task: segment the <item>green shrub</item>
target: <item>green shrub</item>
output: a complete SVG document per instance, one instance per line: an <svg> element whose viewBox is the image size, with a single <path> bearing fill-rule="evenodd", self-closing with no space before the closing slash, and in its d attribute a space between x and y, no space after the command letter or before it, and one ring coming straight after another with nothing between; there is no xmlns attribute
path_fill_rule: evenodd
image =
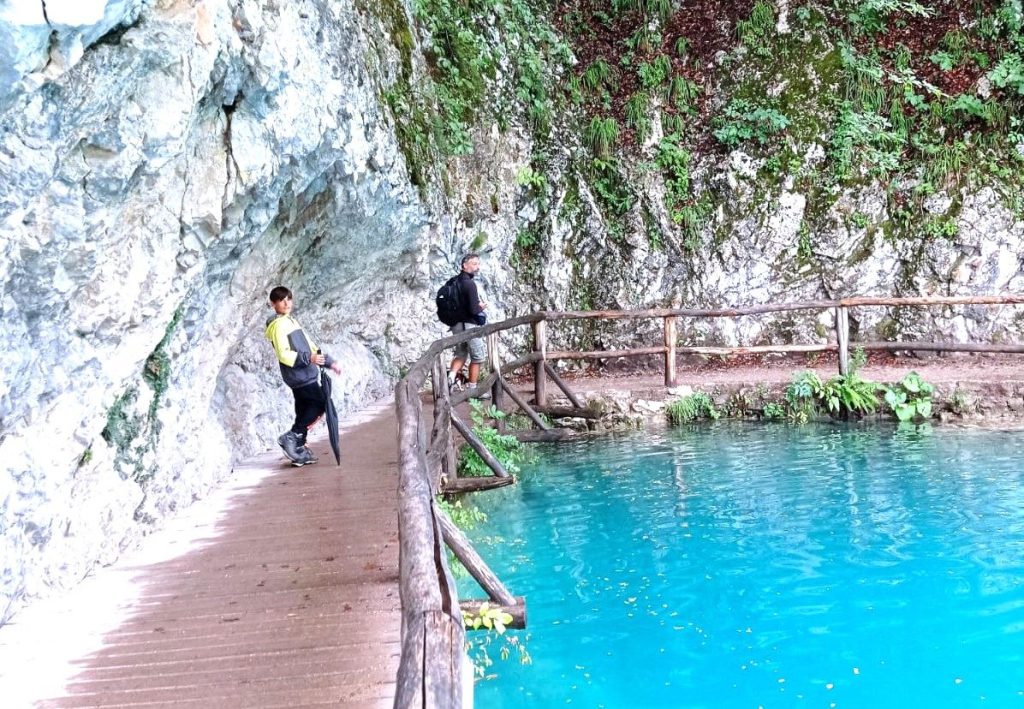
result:
<svg viewBox="0 0 1024 709"><path fill-rule="evenodd" d="M488 408L477 399L470 400L471 407L472 431L487 449L502 465L511 476L519 472L519 464L528 458L528 449L513 436L502 434L487 421L505 418L506 414L492 405ZM470 446L464 445L461 451L458 465L460 474L469 477L486 477L494 474L490 468Z"/></svg>
<svg viewBox="0 0 1024 709"><path fill-rule="evenodd" d="M912 371L893 387L884 387L884 399L886 403L900 421L909 421L919 417L926 419L931 416L934 387L922 378L917 373Z"/></svg>
<svg viewBox="0 0 1024 709"><path fill-rule="evenodd" d="M714 132L715 137L726 146L735 147L752 139L763 146L775 135L785 130L789 123L789 119L775 108L760 106L746 99L733 99L726 107L723 115L716 118L714 123L718 126Z"/></svg>
<svg viewBox="0 0 1024 709"><path fill-rule="evenodd" d="M619 127L617 121L611 117L606 118L594 117L586 129L585 136L586 141L596 155L607 158L619 137Z"/></svg>
<svg viewBox="0 0 1024 709"><path fill-rule="evenodd" d="M848 375L837 375L823 382L813 371L806 371L796 375L793 382L787 387L785 398L791 418L801 423L806 422L814 412L824 410L836 418L846 418L874 412L878 405L876 394L878 387L876 383L861 379L853 367Z"/></svg>
<svg viewBox="0 0 1024 709"><path fill-rule="evenodd" d="M784 406L776 402L769 402L764 405L762 412L762 417L767 420L778 420L785 417L785 411Z"/></svg>
<svg viewBox="0 0 1024 709"><path fill-rule="evenodd" d="M665 410L671 425L679 425L703 418L715 420L719 419L721 414L715 407L712 398L703 392L695 392L669 403Z"/></svg>

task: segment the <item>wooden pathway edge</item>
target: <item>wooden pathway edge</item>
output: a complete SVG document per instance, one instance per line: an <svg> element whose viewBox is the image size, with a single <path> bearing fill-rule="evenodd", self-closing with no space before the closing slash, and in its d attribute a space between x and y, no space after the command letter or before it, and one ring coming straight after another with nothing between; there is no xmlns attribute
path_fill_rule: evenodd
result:
<svg viewBox="0 0 1024 709"><path fill-rule="evenodd" d="M69 593L32 604L0 630L0 695L3 707L237 707L255 708L315 706L392 707L400 652L401 611L398 586L397 431L392 401L383 401L341 421L342 467L335 466L322 426L310 443L321 463L300 468L289 466L277 450L242 463L217 490L141 542L140 546L110 567L99 569Z"/></svg>

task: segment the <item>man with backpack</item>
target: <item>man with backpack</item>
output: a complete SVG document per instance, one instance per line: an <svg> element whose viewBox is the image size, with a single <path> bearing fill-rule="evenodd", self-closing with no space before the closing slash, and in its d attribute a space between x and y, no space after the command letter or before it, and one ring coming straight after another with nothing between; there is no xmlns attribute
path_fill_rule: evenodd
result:
<svg viewBox="0 0 1024 709"><path fill-rule="evenodd" d="M436 301L438 316L442 322L450 327L453 335L482 325L487 321L484 313L487 303L480 299L474 278L480 268L480 259L478 254L468 253L461 259L461 272L443 285L438 292ZM486 358L486 348L483 338L477 337L457 345L448 375L449 386L453 384L467 359L469 360L468 388L476 388L479 375L480 365Z"/></svg>

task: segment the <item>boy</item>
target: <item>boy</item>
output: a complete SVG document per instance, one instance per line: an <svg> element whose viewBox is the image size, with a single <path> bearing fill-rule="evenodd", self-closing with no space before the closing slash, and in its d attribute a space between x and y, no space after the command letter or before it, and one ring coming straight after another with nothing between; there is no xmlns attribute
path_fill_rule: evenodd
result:
<svg viewBox="0 0 1024 709"><path fill-rule="evenodd" d="M300 466L317 462L305 444L308 429L326 410L326 399L320 383L321 367L327 367L339 374L342 368L330 356L323 354L294 318L290 315L293 304L292 293L283 285L270 290L269 299L276 315L268 321L265 333L273 345L279 362L283 380L291 388L295 401L295 419L291 429L279 437L278 442L293 465Z"/></svg>

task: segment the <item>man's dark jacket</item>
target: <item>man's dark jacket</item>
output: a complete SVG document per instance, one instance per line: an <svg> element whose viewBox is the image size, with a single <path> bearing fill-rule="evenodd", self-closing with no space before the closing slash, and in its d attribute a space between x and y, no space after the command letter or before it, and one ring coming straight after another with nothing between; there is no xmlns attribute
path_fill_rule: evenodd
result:
<svg viewBox="0 0 1024 709"><path fill-rule="evenodd" d="M487 321L480 304L477 287L474 281L474 275L462 270L459 275L458 282L461 309L460 322L482 325Z"/></svg>

